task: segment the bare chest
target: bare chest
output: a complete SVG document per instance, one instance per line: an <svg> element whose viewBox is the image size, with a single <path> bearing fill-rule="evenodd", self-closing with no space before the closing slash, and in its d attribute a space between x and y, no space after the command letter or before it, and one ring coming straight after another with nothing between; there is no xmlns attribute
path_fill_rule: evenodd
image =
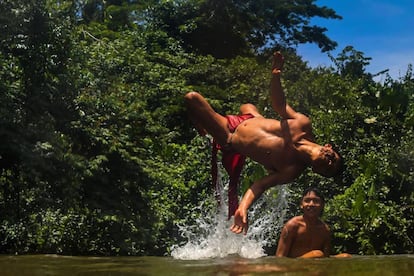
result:
<svg viewBox="0 0 414 276"><path fill-rule="evenodd" d="M262 164L269 170L278 170L282 171L285 167L297 164L301 167L296 143L309 135L303 130L300 125L288 120L280 121L271 119L257 118L246 120L246 121L239 125L232 137L232 145L235 150Z"/></svg>
<svg viewBox="0 0 414 276"><path fill-rule="evenodd" d="M294 243L303 248L305 248L308 250L313 250L318 249L322 250L325 242L328 237L328 235L325 228L321 226L313 226L309 227L305 226L300 226L297 232L297 234Z"/></svg>

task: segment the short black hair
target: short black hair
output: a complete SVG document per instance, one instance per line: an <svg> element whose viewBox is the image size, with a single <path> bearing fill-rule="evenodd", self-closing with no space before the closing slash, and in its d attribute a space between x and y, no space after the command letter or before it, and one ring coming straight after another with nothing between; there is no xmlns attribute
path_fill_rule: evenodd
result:
<svg viewBox="0 0 414 276"><path fill-rule="evenodd" d="M311 186L304 190L303 194L302 195L301 202L306 195L311 192L314 192L316 196L317 196L321 199L322 203L322 208L320 214L320 216L322 216L324 212L325 203L325 199L323 195L317 187Z"/></svg>
<svg viewBox="0 0 414 276"><path fill-rule="evenodd" d="M330 178L336 178L341 177L345 167L344 160L343 156L341 155L338 149L338 146L331 144L332 148L332 150L336 152L337 153L339 158L338 158L337 162L339 163L336 166L337 169L334 172L330 173L320 173L322 176Z"/></svg>
<svg viewBox="0 0 414 276"><path fill-rule="evenodd" d="M313 192L314 192L316 196L317 196L321 199L324 204L325 202L325 200L323 195L317 187L311 186L304 190L303 194L302 195L302 200L308 193Z"/></svg>

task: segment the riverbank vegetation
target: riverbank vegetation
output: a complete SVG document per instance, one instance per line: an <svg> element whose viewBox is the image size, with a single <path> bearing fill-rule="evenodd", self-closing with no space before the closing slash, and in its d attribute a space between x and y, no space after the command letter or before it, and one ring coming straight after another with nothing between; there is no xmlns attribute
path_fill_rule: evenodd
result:
<svg viewBox="0 0 414 276"><path fill-rule="evenodd" d="M136 1L130 0L40 1L4 0L0 4L0 252L5 254L48 253L79 255L166 255L173 244L180 242L176 223L192 222L198 214L194 209L202 199L213 192L209 171L210 151L205 139L198 137L187 118L182 96L188 91L199 91L209 99L219 113L235 113L241 103L252 102L267 116L274 116L268 101L270 56L276 48L287 56L283 81L288 99L292 106L311 117L318 143L333 142L338 148L346 164L343 176L327 180L307 170L296 182L288 185L297 203L303 189L311 185L320 187L328 200L324 218L332 227L334 251L358 254L398 254L414 252L414 77L411 65L397 80L380 71L383 82L374 81L375 76L365 70L371 59L350 45L344 48L329 67L310 68L294 49L298 43L314 43L327 53L337 45L324 34L325 28L310 25L309 20L317 16L333 20L341 19L333 10L315 5L314 1L236 1L218 0ZM252 164L244 175L243 187L262 174L261 168ZM292 216L299 211L292 208Z"/></svg>

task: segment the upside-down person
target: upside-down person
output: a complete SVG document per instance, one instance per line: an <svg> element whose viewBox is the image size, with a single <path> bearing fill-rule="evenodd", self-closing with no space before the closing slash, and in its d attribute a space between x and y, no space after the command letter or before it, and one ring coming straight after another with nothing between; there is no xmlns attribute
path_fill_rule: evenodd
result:
<svg viewBox="0 0 414 276"><path fill-rule="evenodd" d="M246 233L248 229L248 210L255 200L261 196L263 192L271 187L291 182L297 178L309 165L313 171L327 177L331 177L340 172L342 165L342 160L339 154L334 150L330 144L320 145L315 142L310 119L306 116L294 110L286 101L280 79L284 62L284 58L280 52L275 52L273 56L272 73L270 88L271 101L273 109L280 115L281 120L264 118L253 104L248 103L241 106L239 115L230 115L224 116L215 112L203 96L197 92L190 92L185 95L185 102L191 119L200 135L208 133L214 138L214 149L219 148L223 154L223 164L230 176L229 199L229 217L234 216L234 222L230 230L235 233ZM266 176L254 182L247 190L238 205L237 190L238 179L244 163L245 156L263 165L268 172Z"/></svg>

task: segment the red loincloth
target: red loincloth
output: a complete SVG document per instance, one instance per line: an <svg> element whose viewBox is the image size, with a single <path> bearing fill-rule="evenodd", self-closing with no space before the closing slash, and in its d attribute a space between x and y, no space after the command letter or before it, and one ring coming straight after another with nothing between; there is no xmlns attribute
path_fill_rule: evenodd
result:
<svg viewBox="0 0 414 276"><path fill-rule="evenodd" d="M228 215L229 220L234 214L238 207L238 188L239 178L245 162L245 156L235 151L231 148L231 143L224 146L220 145L213 139L212 152L212 168L211 168L213 184L217 190L217 153L219 149L222 151L222 163L228 174L230 179L228 193L228 206L229 210ZM242 115L230 115L226 116L228 123L228 127L231 133L234 133L239 124L246 120L255 117L250 114L244 114Z"/></svg>

